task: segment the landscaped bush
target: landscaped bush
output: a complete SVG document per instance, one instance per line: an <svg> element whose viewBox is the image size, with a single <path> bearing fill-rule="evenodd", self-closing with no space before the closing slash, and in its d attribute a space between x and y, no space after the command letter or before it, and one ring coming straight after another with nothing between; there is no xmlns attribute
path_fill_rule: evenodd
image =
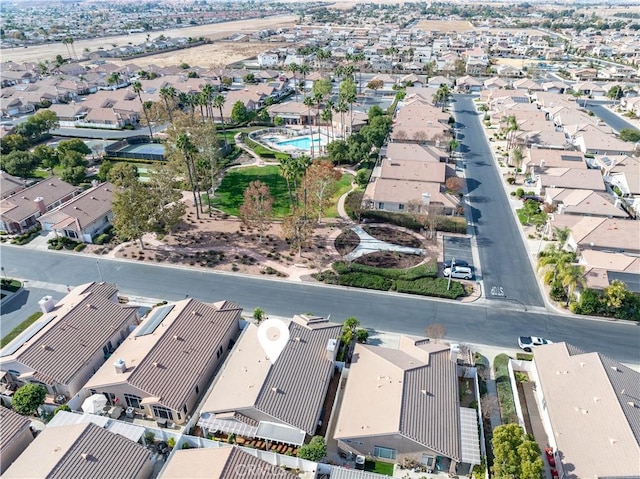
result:
<svg viewBox="0 0 640 479"><path fill-rule="evenodd" d="M338 283L343 286L349 286L377 290L388 291L392 285L392 281L380 276L357 272L341 274L338 279Z"/></svg>
<svg viewBox="0 0 640 479"><path fill-rule="evenodd" d="M323 271L321 272L312 274L312 277L318 281L322 282L326 284L338 284L338 275L332 271Z"/></svg>
<svg viewBox="0 0 640 479"><path fill-rule="evenodd" d="M106 233L104 233L97 236L93 239L93 243L99 245L101 245L110 240L111 236Z"/></svg>
<svg viewBox="0 0 640 479"><path fill-rule="evenodd" d="M73 247L74 251L79 252L83 250L86 246L87 245L83 243L79 243L81 244L77 244L74 248Z"/></svg>
<svg viewBox="0 0 640 479"><path fill-rule="evenodd" d="M332 267L338 274L346 274L356 272L379 276L389 279L409 280L409 281L421 278L435 278L437 275L437 263L434 261L411 268L407 270L401 269L396 269L378 268L373 266L363 265L356 263L352 263L341 261L333 263Z"/></svg>
<svg viewBox="0 0 640 479"><path fill-rule="evenodd" d="M516 180L514 177L508 177L506 180L509 185L511 185L515 184Z"/></svg>
<svg viewBox="0 0 640 479"><path fill-rule="evenodd" d="M41 229L40 224L35 229L20 235L17 235L11 242L11 244L19 245L23 245L28 243L38 236Z"/></svg>
<svg viewBox="0 0 640 479"><path fill-rule="evenodd" d="M75 248L82 243L79 242L66 237L57 237L49 240L48 239L49 249L59 250L63 248L70 250Z"/></svg>
<svg viewBox="0 0 640 479"><path fill-rule="evenodd" d="M504 423L517 423L518 421L515 406L515 402L508 372L508 364L510 357L506 354L499 354L494 359L494 367L496 382L496 387L500 406L502 421Z"/></svg>
<svg viewBox="0 0 640 479"><path fill-rule="evenodd" d="M516 196L519 198L521 198L523 197L525 193L523 188L517 188L516 192Z"/></svg>
<svg viewBox="0 0 640 479"><path fill-rule="evenodd" d="M360 212L361 208L362 200L364 193L364 191L360 190L354 190L347 195L344 206L347 213L351 219L358 220L356 212Z"/></svg>
<svg viewBox="0 0 640 479"><path fill-rule="evenodd" d="M534 356L532 355L534 354L526 353L517 353L516 355L516 359L519 360L528 361L532 361Z"/></svg>
<svg viewBox="0 0 640 479"><path fill-rule="evenodd" d="M386 211L372 210L367 210L362 212L362 217L378 222L388 223L407 228L416 231L422 230L422 225L409 215L398 213L394 213Z"/></svg>
<svg viewBox="0 0 640 479"><path fill-rule="evenodd" d="M448 279L442 278L421 278L414 281L398 280L395 283L395 289L397 292L437 297L455 299L465 295L465 290L461 283L452 280L448 291L447 289Z"/></svg>
<svg viewBox="0 0 640 479"><path fill-rule="evenodd" d="M439 231L453 233L465 234L467 230L467 225L465 217L452 217L448 216L443 218L440 224L437 229Z"/></svg>

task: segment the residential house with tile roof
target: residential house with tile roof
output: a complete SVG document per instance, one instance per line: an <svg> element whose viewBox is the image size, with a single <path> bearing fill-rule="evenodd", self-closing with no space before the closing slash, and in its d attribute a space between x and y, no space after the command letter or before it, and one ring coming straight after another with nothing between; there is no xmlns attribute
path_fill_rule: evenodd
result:
<svg viewBox="0 0 640 479"><path fill-rule="evenodd" d="M24 189L0 201L0 230L15 234L19 234L34 228L38 225L37 219L42 215L73 198L81 192L79 188L67 183L56 177L51 177Z"/></svg>
<svg viewBox="0 0 640 479"><path fill-rule="evenodd" d="M115 285L107 283L88 283L76 287L58 302L47 296L39 302L45 314L0 350L0 368L8 382L18 386L29 383L42 385L52 397L62 395L68 400L77 395L84 385L127 336L130 330L139 320L137 307L119 304Z"/></svg>
<svg viewBox="0 0 640 479"><path fill-rule="evenodd" d="M101 233L110 226L113 219L112 203L115 187L112 183L106 182L101 184L97 184L84 192L38 218L38 222L42 225L43 231L55 231L56 235L66 237L86 243L92 243L95 236Z"/></svg>
<svg viewBox="0 0 640 479"><path fill-rule="evenodd" d="M9 468L2 476L6 478L15 478L36 477L50 479L86 478L97 479L147 479L152 476L153 468L150 451L138 443L112 432L106 430L92 423L83 423L45 429Z"/></svg>
<svg viewBox="0 0 640 479"><path fill-rule="evenodd" d="M3 199L13 195L22 190L26 188L27 182L23 179L12 175L0 169L0 199Z"/></svg>
<svg viewBox="0 0 640 479"><path fill-rule="evenodd" d="M272 360L259 343L258 328L250 323L243 331L235 346L218 375L201 409L199 423L204 428L216 428L219 421L255 427L262 423L272 423L299 431L308 438L314 435L321 419L328 421L328 417L322 417L322 410L330 381L334 374L338 340L343 327L324 318L297 314L290 323L281 325L289 330L289 337L281 352Z"/></svg>
<svg viewBox="0 0 640 479"><path fill-rule="evenodd" d="M586 281L586 287L601 290L611 285L614 280L619 280L624 282L631 291L640 294L640 258L635 256L622 253L613 253L591 250L583 250L579 259L579 264L583 266L585 270L584 277Z"/></svg>
<svg viewBox="0 0 640 479"><path fill-rule="evenodd" d="M640 230L636 221L628 219L621 219L597 217L590 217L584 216L571 227L571 232L567 241L567 246L573 250L579 253L585 250L595 250L615 253L619 252L635 254L640 253Z"/></svg>
<svg viewBox="0 0 640 479"><path fill-rule="evenodd" d="M414 461L432 471L443 468L453 473L460 464L459 472L480 462L477 412L473 409L460 407L459 395L457 356L449 345L432 343L429 339L401 336L398 348L356 344L334 433L339 449L384 461L402 463L407 459Z"/></svg>
<svg viewBox="0 0 640 479"><path fill-rule="evenodd" d="M288 479L294 479L298 476L278 466L265 461L236 446L191 449L175 451L159 475L159 479L181 479L187 477L191 479L235 479L243 477L254 479L271 479L275 478Z"/></svg>
<svg viewBox="0 0 640 479"><path fill-rule="evenodd" d="M609 478L638 478L640 458L640 374L633 370L597 352L586 352L564 342L539 347L534 350L533 368L528 374L537 387L533 389L548 443L553 450L559 476L568 479Z"/></svg>
<svg viewBox="0 0 640 479"><path fill-rule="evenodd" d="M31 419L16 413L14 411L3 406L0 406L0 421L2 432L0 435L0 474L2 474L19 456L28 446L32 442L34 438L31 428Z"/></svg>
<svg viewBox="0 0 640 479"><path fill-rule="evenodd" d="M544 194L547 188L558 188L588 190L605 192L606 188L602 175L598 170L564 167L566 168L549 168L542 174L538 175L535 188L536 194L540 195Z"/></svg>
<svg viewBox="0 0 640 479"><path fill-rule="evenodd" d="M112 403L132 408L148 417L179 424L185 423L211 382L214 372L239 334L239 322L242 309L234 302L224 301L209 305L193 299L186 299L178 302L153 308L149 313L113 353L110 360L103 365L84 386L85 392L105 394Z"/></svg>
<svg viewBox="0 0 640 479"><path fill-rule="evenodd" d="M585 189L550 188L546 188L545 193L545 203L556 206L557 210L557 214L567 214L585 216L592 216L612 218L628 218L629 216L624 210L619 207L620 202L614 202L609 194Z"/></svg>

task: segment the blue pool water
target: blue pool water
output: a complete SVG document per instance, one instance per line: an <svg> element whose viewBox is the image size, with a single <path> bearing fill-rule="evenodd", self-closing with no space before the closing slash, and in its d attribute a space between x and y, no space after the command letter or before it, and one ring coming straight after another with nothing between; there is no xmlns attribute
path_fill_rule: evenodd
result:
<svg viewBox="0 0 640 479"><path fill-rule="evenodd" d="M295 148L309 150L311 147L311 139L308 137L300 137L296 138L290 139L277 142L278 145L290 146ZM319 139L313 139L314 145L319 145Z"/></svg>

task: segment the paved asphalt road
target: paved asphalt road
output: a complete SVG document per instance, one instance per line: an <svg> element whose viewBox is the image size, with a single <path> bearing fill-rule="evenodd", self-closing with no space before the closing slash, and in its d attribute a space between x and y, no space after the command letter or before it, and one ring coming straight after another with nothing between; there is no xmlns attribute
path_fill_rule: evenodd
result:
<svg viewBox="0 0 640 479"><path fill-rule="evenodd" d="M618 132L625 128L636 129L636 127L609 110L604 104L593 102L587 102L586 108L594 113L598 117L602 119L605 123Z"/></svg>
<svg viewBox="0 0 640 479"><path fill-rule="evenodd" d="M124 296L140 296L170 300L184 299L187 295L204 301L233 300L250 312L256 307L262 307L269 315L290 316L296 313L307 312L326 316L331 315L331 319L340 322L349 316L356 316L364 326L380 330L421 335L428 324L439 323L446 326L448 339L461 342L478 343L513 349L518 335L539 335L557 341L565 340L587 351L599 351L621 362L640 365L640 329L637 325L620 322L590 321L546 313L526 312L518 305L507 302L493 301L487 303L462 303L411 296L293 282L227 273L207 272L195 269L142 264L131 261L100 259L85 255L34 250L2 245L0 249L2 263L8 275L18 278L73 286L102 278L106 281L115 282ZM25 309L24 318L34 311ZM53 297L62 297L63 292Z"/></svg>
<svg viewBox="0 0 640 479"><path fill-rule="evenodd" d="M465 159L468 196L473 224L471 232L475 234L479 252L482 276L486 297L495 301L512 301L529 306L545 307L527 252L510 207L508 198L503 187L478 115L470 95L454 95L453 108L459 131L460 151Z"/></svg>

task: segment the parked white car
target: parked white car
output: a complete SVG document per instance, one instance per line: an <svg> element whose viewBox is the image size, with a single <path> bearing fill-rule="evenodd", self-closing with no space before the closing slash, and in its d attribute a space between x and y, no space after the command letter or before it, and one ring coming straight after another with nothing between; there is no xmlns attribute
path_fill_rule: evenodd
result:
<svg viewBox="0 0 640 479"><path fill-rule="evenodd" d="M538 337L528 336L530 337L518 337L518 344L520 348L527 352L532 352L533 349L539 346L550 344L553 344L553 342L544 338Z"/></svg>
<svg viewBox="0 0 640 479"><path fill-rule="evenodd" d="M470 267L464 266L458 266L454 265L453 270L450 268L445 268L443 272L444 276L447 277L451 276L451 278L463 279L468 280L472 279L473 273Z"/></svg>

